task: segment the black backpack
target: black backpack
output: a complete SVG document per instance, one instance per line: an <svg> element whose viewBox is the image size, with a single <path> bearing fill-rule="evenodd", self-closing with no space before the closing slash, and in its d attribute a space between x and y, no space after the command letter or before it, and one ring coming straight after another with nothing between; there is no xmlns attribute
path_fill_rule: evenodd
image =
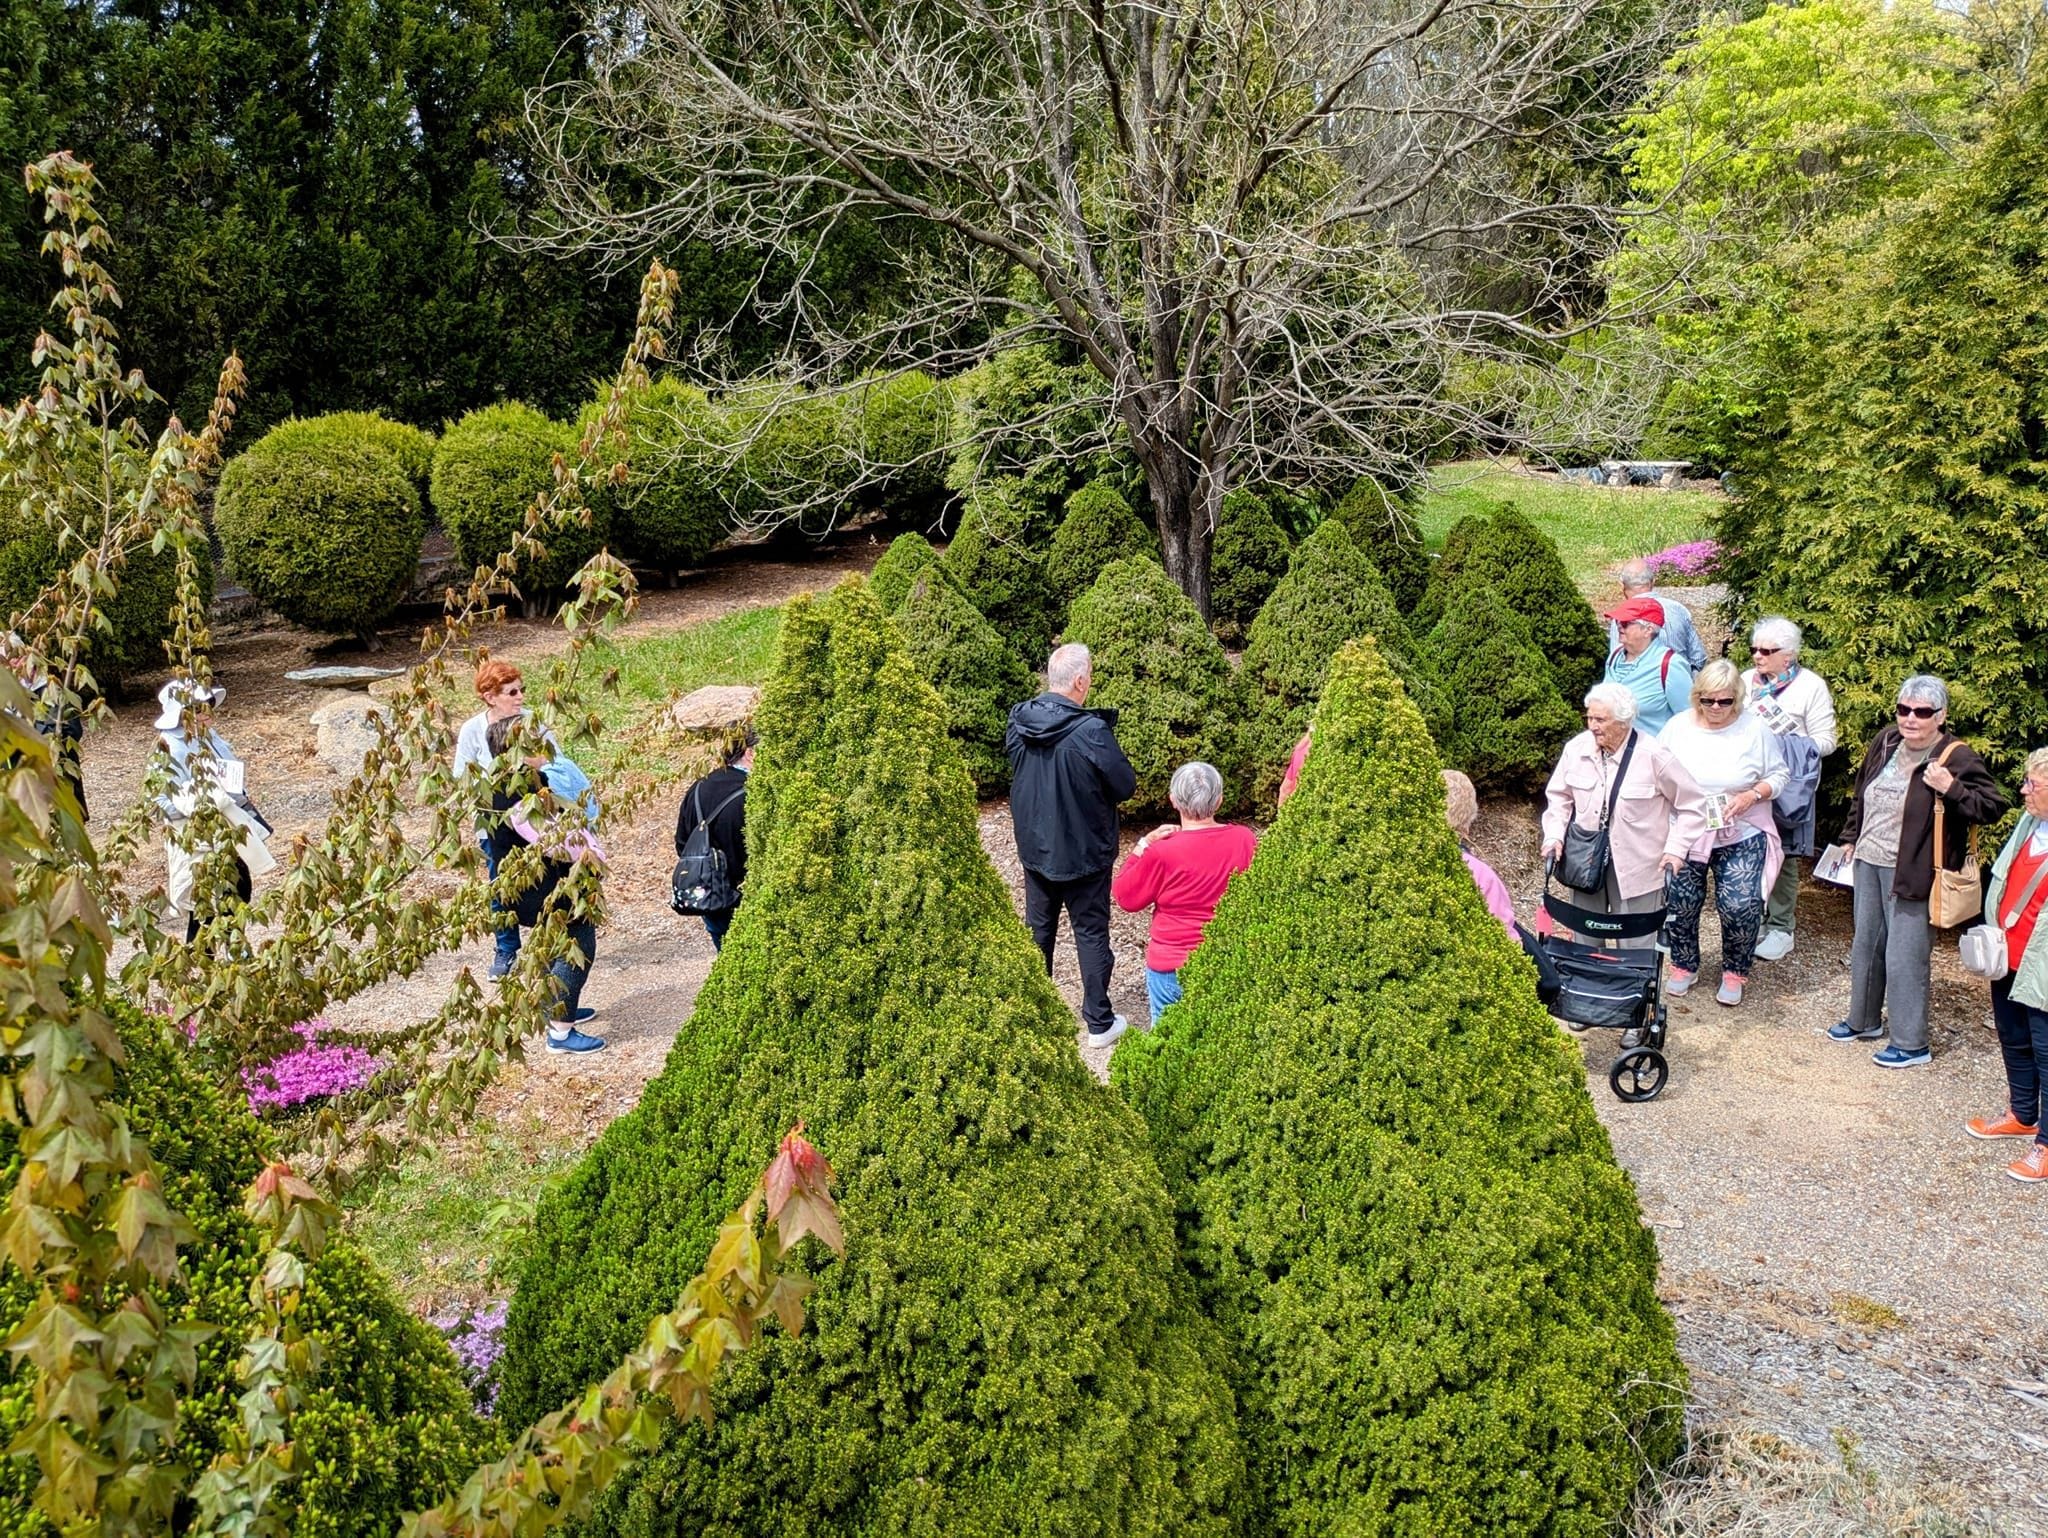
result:
<svg viewBox="0 0 2048 1538"><path fill-rule="evenodd" d="M731 804L745 795L745 785L734 791L707 817L701 816L701 781L691 792L699 818L687 839L672 875L671 909L679 915L698 915L731 910L739 904L741 894L731 881L724 852L712 846L710 835L711 822Z"/></svg>

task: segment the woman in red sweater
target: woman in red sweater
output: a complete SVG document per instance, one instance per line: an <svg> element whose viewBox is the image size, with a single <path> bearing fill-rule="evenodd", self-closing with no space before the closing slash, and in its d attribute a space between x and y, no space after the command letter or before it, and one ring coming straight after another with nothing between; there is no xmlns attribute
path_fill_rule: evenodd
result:
<svg viewBox="0 0 2048 1538"><path fill-rule="evenodd" d="M1147 993L1154 1025L1168 1006L1182 996L1177 971L1196 947L1231 877L1249 866L1255 851L1255 834L1246 826L1216 822L1215 814L1224 798L1221 774L1208 763L1191 762L1177 770L1169 785L1169 798L1179 816L1179 826L1165 825L1142 837L1112 883L1112 899L1125 911L1155 910L1145 957Z"/></svg>
<svg viewBox="0 0 2048 1538"><path fill-rule="evenodd" d="M2009 973L1991 984L1992 1005L2008 1080L2009 1105L2002 1117L1970 1119L1965 1130L1978 1139L2028 1139L2026 1154L2006 1167L2009 1177L2025 1183L2048 1183L2048 1128L2043 1119L2043 1068L2048 1065L2048 926L2041 922L2048 899L2048 749L2036 749L2027 759L2021 789L2025 813L1996 860L1984 910L1986 920L2005 929Z"/></svg>

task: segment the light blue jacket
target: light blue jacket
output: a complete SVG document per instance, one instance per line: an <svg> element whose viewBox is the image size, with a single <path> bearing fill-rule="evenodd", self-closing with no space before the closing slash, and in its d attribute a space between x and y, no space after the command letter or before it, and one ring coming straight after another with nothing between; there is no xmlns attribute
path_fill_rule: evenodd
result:
<svg viewBox="0 0 2048 1538"><path fill-rule="evenodd" d="M1692 671L1681 657L1660 641L1653 641L1638 658L1631 662L1618 647L1609 654L1603 681L1626 686L1638 701L1637 730L1654 737L1672 717L1691 708Z"/></svg>
<svg viewBox="0 0 2048 1538"><path fill-rule="evenodd" d="M2025 952L2019 957L2009 957L2011 996L2014 1000L2038 1009L2048 1009L2048 923L2039 923L2030 937ZM2006 887L2007 874L2017 854L2041 823L2031 815L2023 813L2017 826L1997 857L1985 903L1985 922L1995 924Z"/></svg>
<svg viewBox="0 0 2048 1538"><path fill-rule="evenodd" d="M1696 673L1708 660L1704 644L1685 605L1675 599L1661 594L1654 587L1639 596L1656 600L1664 608L1665 620L1658 637ZM1620 648L1619 626L1609 621L1609 652Z"/></svg>

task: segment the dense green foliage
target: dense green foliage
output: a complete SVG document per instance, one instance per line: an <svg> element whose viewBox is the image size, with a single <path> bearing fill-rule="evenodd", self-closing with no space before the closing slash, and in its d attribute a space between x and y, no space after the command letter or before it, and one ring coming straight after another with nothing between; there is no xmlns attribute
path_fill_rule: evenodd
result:
<svg viewBox="0 0 2048 1538"><path fill-rule="evenodd" d="M1130 557L1111 564L1070 609L1064 640L1088 645L1092 654L1094 685L1088 705L1118 711L1115 735L1137 774L1137 788L1127 806L1132 812L1171 814L1167 790L1174 770L1193 759L1211 763L1225 776L1226 805L1242 804L1248 791L1241 774L1241 690L1227 657L1194 606L1158 564L1145 557Z"/></svg>
<svg viewBox="0 0 2048 1538"><path fill-rule="evenodd" d="M1492 590L1522 620L1550 666L1565 697L1576 702L1601 677L1606 655L1605 631L1567 569L1555 545L1512 504L1504 502L1461 520L1450 532L1431 573L1429 589L1410 620L1418 636L1436 628L1459 589L1470 582Z"/></svg>
<svg viewBox="0 0 2048 1538"><path fill-rule="evenodd" d="M1291 550L1286 536L1262 496L1243 487L1226 494L1211 548L1211 618L1226 635L1241 636L1286 571Z"/></svg>
<svg viewBox="0 0 2048 1538"><path fill-rule="evenodd" d="M1100 379L1087 363L1063 359L1052 345L1035 344L1009 348L953 380L955 407L954 439L957 446L946 478L953 490L965 496L986 479L1016 481L1013 495L1033 520L1045 522L1048 534L1060 508L1073 490L1120 468L1104 426Z"/></svg>
<svg viewBox="0 0 2048 1538"><path fill-rule="evenodd" d="M1052 531L1043 514L1035 512L1023 484L1007 478L979 481L967 495L958 532L943 557L949 575L1027 665L1037 666L1046 652L1056 627L1056 604L1047 579L1044 552Z"/></svg>
<svg viewBox="0 0 2048 1538"><path fill-rule="evenodd" d="M438 1334L404 1308L365 1259L348 1247L331 1247L313 1266L299 1322L320 1345L322 1364L291 1427L301 1474L276 1495L287 1532L305 1538L383 1538L394 1530L401 1515L437 1499L498 1448L496 1433L476 1416L454 1358ZM215 1324L220 1331L200 1347L197 1387L180 1401L181 1451L189 1463L204 1465L239 1419L234 1368L252 1322L248 1291L259 1261L257 1235L242 1215L242 1193L266 1157L261 1128L185 1064L167 1023L132 1011L118 1011L129 1061L116 1073L116 1097L164 1171L166 1199L199 1230L186 1252L186 1284L160 1299L171 1321ZM28 1503L36 1471L29 1459L0 1461L0 1532L12 1538L42 1538L51 1532ZM0 1435L11 1439L28 1417L30 1378L11 1355L0 1362ZM34 1295L12 1267L0 1281L0 1327L11 1334ZM12 1187L20 1169L13 1126L0 1121L0 1178Z"/></svg>
<svg viewBox="0 0 2048 1538"><path fill-rule="evenodd" d="M437 446L432 477L432 503L466 565L485 564L510 547L537 493L550 482L552 458L574 451L572 429L519 402L505 402L470 413L447 429ZM521 570L517 579L526 598L545 600L565 586L573 575L606 541L605 507L592 507L592 527L563 530L549 537L547 555Z"/></svg>
<svg viewBox="0 0 2048 1538"><path fill-rule="evenodd" d="M1420 528L1405 501L1384 489L1370 477L1361 477L1332 509L1329 518L1345 527L1355 545L1373 561L1402 615L1412 613L1421 602L1429 580L1430 562L1423 545Z"/></svg>
<svg viewBox="0 0 2048 1538"><path fill-rule="evenodd" d="M346 432L375 446L391 456L414 488L423 512L431 515L430 502L431 471L436 444L435 435L422 429L394 421L376 411L347 411L281 424L262 439L281 447L294 441L292 432L318 425L322 430Z"/></svg>
<svg viewBox="0 0 2048 1538"><path fill-rule="evenodd" d="M1889 717L1898 684L1911 673L1934 672L1951 682L1954 724L2007 770L2048 735L2048 484L2043 471L2043 402L2048 399L2048 295L2040 280L2048 249L2048 89L2035 88L2017 101L1975 159L1948 178L1878 250L1819 272L1795 319L1794 343L1774 356L1788 399L1783 427L1748 450L1737 482L1743 493L1720 520L1724 570L1746 614L1785 613L1806 627L1805 659L1830 681L1847 743L1863 742Z"/></svg>
<svg viewBox="0 0 2048 1538"><path fill-rule="evenodd" d="M953 427L954 406L952 386L918 369L866 383L858 394L850 418L863 464L890 468L863 495L864 506L893 519L919 527L937 527L950 500L945 477Z"/></svg>
<svg viewBox="0 0 2048 1538"><path fill-rule="evenodd" d="M1076 491L1069 499L1046 557L1047 578L1053 598L1062 614L1092 585L1105 567L1113 561L1137 555L1160 559L1160 544L1155 532L1135 513L1121 492L1107 480L1096 480Z"/></svg>
<svg viewBox="0 0 2048 1538"><path fill-rule="evenodd" d="M886 613L894 613L908 595L911 587L922 573L931 568L945 569L941 555L924 536L915 532L905 532L893 540L868 575L869 590Z"/></svg>
<svg viewBox="0 0 2048 1538"><path fill-rule="evenodd" d="M696 565L726 536L729 507L724 487L729 479L719 450L726 430L723 417L700 390L664 376L634 395L627 418L624 444L612 441L600 445L600 465L625 465L626 479L603 486L592 496L623 556L669 574ZM601 408L596 402L586 407L579 424L588 423Z"/></svg>
<svg viewBox="0 0 2048 1538"><path fill-rule="evenodd" d="M1485 582L1470 577L1456 585L1444 615L1426 640L1444 713L1436 734L1445 763L1468 774L1478 786L1499 791L1531 791L1545 783L1563 744L1580 729L1579 712L1560 691L1555 675L1519 613Z"/></svg>
<svg viewBox="0 0 2048 1538"><path fill-rule="evenodd" d="M1009 707L1035 693L1033 675L969 601L935 567L920 574L893 616L911 659L947 707L950 733L980 794L993 796L1007 787L1011 772L1003 744Z"/></svg>
<svg viewBox="0 0 2048 1538"><path fill-rule="evenodd" d="M1389 662L1435 727L1436 691L1413 662L1414 642L1374 564L1356 547L1342 522L1326 520L1296 548L1289 569L1252 624L1240 674L1245 697L1244 753L1252 797L1259 806L1270 806L1294 745L1306 728L1321 696L1328 664L1345 643L1370 634Z"/></svg>
<svg viewBox="0 0 2048 1538"><path fill-rule="evenodd" d="M1481 902L1446 823L1437 759L1418 716L1369 642L1353 643L1333 662L1300 788L1265 835L1252 868L1234 881L1182 976L1186 996L1153 1032L1126 1039L1112 1071L1150 1125L1204 1306L1238 1348L1229 1360L1258 1495L1274 1532L1291 1538L1468 1533L1607 1534L1624 1510L1645 1457L1661 1463L1680 1449L1683 1376L1671 1322L1655 1295L1656 1247L1587 1094L1581 1057L1536 1002L1531 968Z"/></svg>
<svg viewBox="0 0 2048 1538"><path fill-rule="evenodd" d="M723 1380L715 1429L679 1428L599 1506L594 1534L1053 1534L1196 1538L1233 1533L1243 1474L1228 1404L1174 1253L1170 1209L1134 1115L1087 1073L1073 1047L1074 1025L978 841L974 801L939 699L918 675L872 598L851 582L826 599L791 603L758 721L762 743L748 798L748 894L686 1029L636 1108L610 1126L576 1173L543 1197L506 1334L501 1406L514 1422L556 1403L606 1371L700 1263L717 1221L799 1117L835 1166L849 1251L819 1278L802 1336L771 1335Z"/></svg>
<svg viewBox="0 0 2048 1538"><path fill-rule="evenodd" d="M214 521L231 573L260 601L291 622L334 634L371 638L377 624L391 614L415 575L426 523L410 468L384 446L395 434L426 437L392 423L368 428L358 413L355 420L329 418L283 424L228 464L219 481Z"/></svg>

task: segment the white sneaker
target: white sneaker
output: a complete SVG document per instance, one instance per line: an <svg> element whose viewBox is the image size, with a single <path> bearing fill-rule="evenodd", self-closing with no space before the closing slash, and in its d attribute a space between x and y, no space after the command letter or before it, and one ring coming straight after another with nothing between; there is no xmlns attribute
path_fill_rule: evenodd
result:
<svg viewBox="0 0 2048 1538"><path fill-rule="evenodd" d="M1099 1032L1091 1030L1087 1033L1086 1040L1091 1046L1104 1047L1110 1046L1117 1042L1130 1028L1130 1021L1125 1015L1117 1014L1109 1027Z"/></svg>
<svg viewBox="0 0 2048 1538"><path fill-rule="evenodd" d="M1757 942L1754 953L1758 959L1772 961L1782 959L1794 950L1794 934L1790 931L1769 930L1764 933Z"/></svg>

